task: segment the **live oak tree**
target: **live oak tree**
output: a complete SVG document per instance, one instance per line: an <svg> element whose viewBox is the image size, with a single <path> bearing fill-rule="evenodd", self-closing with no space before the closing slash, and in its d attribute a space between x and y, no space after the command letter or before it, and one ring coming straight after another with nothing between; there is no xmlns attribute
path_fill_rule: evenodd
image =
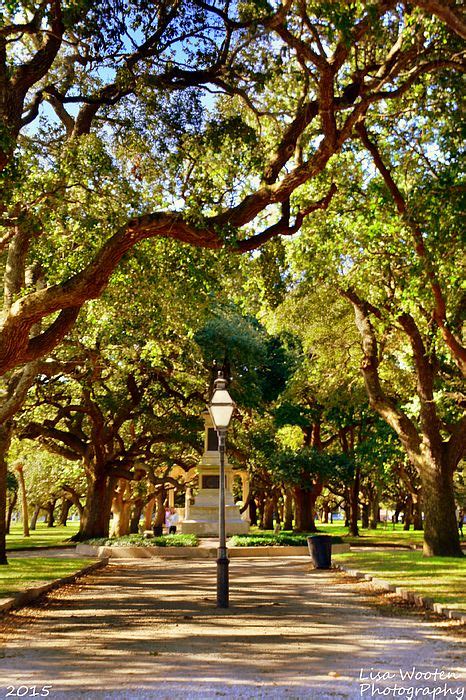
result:
<svg viewBox="0 0 466 700"><path fill-rule="evenodd" d="M396 157L406 173L403 178L394 170L385 148L385 133L380 142L371 133L370 125L360 124L357 130L362 143L369 153L380 177L385 208L397 212L401 235L413 251L402 284L397 269L392 277L392 293L384 302L371 305L369 300L346 289L346 296L354 307L356 323L362 339L364 355L362 370L371 404L396 431L411 461L420 474L425 518L425 553L461 555L455 513L453 475L466 450L466 418L461 387L466 371L466 349L464 345L464 320L465 298L461 272L461 239L457 233L463 207L461 200L461 174L457 157L459 135L455 126L454 108L460 88L452 77L439 85L439 92L448 107L443 109L428 91L424 99L430 113L410 126L414 154L401 147ZM387 327L398 328L409 348L416 385L417 405L415 411L401 410L380 381L379 361L384 358L380 350L380 320ZM436 151L432 152L431 140L435 140Z"/></svg>
<svg viewBox="0 0 466 700"><path fill-rule="evenodd" d="M137 100L156 123L173 124L173 91L188 95L178 103L183 112L191 102L198 116L200 96L191 96L190 87L209 86L232 95L238 92L239 75L232 60L241 48L233 35L245 31L249 23L230 18L221 10L198 3L161 2L154 11L133 3L131 11L121 3L68 3L52 0L30 11L27 3L8 3L3 11L0 33L0 168L2 175L1 225L4 268L4 304L1 335L1 373L8 372L1 409L0 513L5 513L5 456L11 437L11 418L21 404L39 369L34 363L57 345L74 323L84 300L99 296L120 258L141 239L158 235L181 239L201 247L222 247L223 239L219 232L226 222L208 222L199 228L175 211L140 216L140 212L169 205L180 197L176 186L162 196L148 183L149 195L144 197L132 186L142 178L137 159L145 149L144 137L119 169L113 166L111 158L118 155L119 144L115 128L109 148L107 126L132 124ZM173 133L162 138L161 153L173 145ZM186 134L200 123L194 118L187 128L183 118L180 125ZM152 139L152 124L149 119L142 135ZM155 160L160 157L156 143L148 150ZM165 105L165 121L157 111L158 103ZM0 516L0 540L4 539L4 517ZM177 185L180 179L175 169L171 181ZM247 91L241 91L243 99L248 100ZM42 127L36 120L41 111ZM163 166L158 173L163 182ZM125 134L125 146L131 139Z"/></svg>
<svg viewBox="0 0 466 700"><path fill-rule="evenodd" d="M36 478L34 489L34 506L47 509L65 494L79 510L84 531L78 536L106 536L108 532L108 509L111 504L115 532L125 531L131 506L135 520L147 501L163 499L156 515L161 512L167 486L181 486L169 473L175 464L187 470L196 465L199 414L208 399L199 392L206 384L204 367L200 360L199 349L189 337L204 317L209 297L215 287L215 279L208 281L215 270L215 261L196 260L195 256L186 256L186 265L179 269L181 256L168 241L163 240L149 250L143 243L132 258L125 260L104 296L87 306L71 337L54 353L55 359L42 363L42 371L23 408L23 419L17 420L19 433L24 438L34 433L35 448L41 444L50 450L48 462L53 484L45 471L37 471L37 464L44 461L43 449L34 460L34 451L25 449L29 441L21 441L21 455L17 447L9 453L10 462L21 457L29 467L27 471L43 479L43 489L38 494ZM151 370L144 406L134 407L124 426L117 426L114 415L118 408L121 417L127 397L125 393L124 373L139 372L144 365ZM119 462L126 454L128 465L111 479L110 466L96 464L95 455L105 450L109 459L114 440L119 440L118 451ZM63 465L65 452L70 464L84 464L88 488L78 488ZM103 431L90 431L91 420L82 399L82 392L88 389L95 403L94 412L104 422ZM159 267L171 271L171 285L167 290L163 280L153 276L149 262L159 259ZM141 421L146 423L145 429L156 433L141 441ZM73 436L73 415L76 428L79 422L82 428ZM99 522L88 535L89 521ZM98 447L100 434L104 447ZM192 302L188 305L184 302L188 296ZM139 479L133 486L129 479ZM132 427L128 435L128 419ZM122 440L126 441L126 452Z"/></svg>
<svg viewBox="0 0 466 700"><path fill-rule="evenodd" d="M297 458L302 460L302 472L290 469L287 485L292 488L295 505L296 518L295 528L302 530L315 530L314 518L316 502L335 471L341 471L338 465L339 459L348 467L345 472L346 482L350 481L349 459L337 457L345 446L348 454L348 434L356 427L350 414L347 421L342 417L349 393L348 387L358 385L358 375L354 355L356 335L353 329L349 311L343 302L338 303L338 296L329 290L307 295L303 285L294 287L292 270L287 269L286 254L276 261L281 269L281 277L287 281L287 293L282 295L282 302L272 309L265 298L262 312L268 327L294 339L297 355L294 374L278 401L274 411L277 426L300 426L301 438L294 447ZM345 495L352 506L357 521L359 487L351 489L347 485ZM336 420L338 409L341 413L341 420ZM308 457L299 456L304 449ZM286 475L286 458L282 468Z"/></svg>
<svg viewBox="0 0 466 700"><path fill-rule="evenodd" d="M158 457L167 459L166 445L178 443L178 461L175 456L171 465L182 462L183 448L195 449L197 440L195 410L191 404L198 402L197 391L190 395L181 391L173 369L155 366L140 358L131 347L118 348L114 346L104 352L94 348L88 350L87 372L72 380L63 377L50 383L40 383L37 388L38 417L34 420L34 413L28 412L18 434L20 439L33 439L54 454L82 465L86 481L86 491L78 539L108 536L112 500L125 497L126 482L142 480L151 465L155 466Z"/></svg>
<svg viewBox="0 0 466 700"><path fill-rule="evenodd" d="M85 490L84 477L78 465L62 458L56 454L52 454L35 443L31 443L14 438L12 444L9 455L9 461L15 469L20 464L23 469L30 520L30 530L35 529L37 518L41 511L47 514L47 522L51 527L56 520L61 525L62 514L69 512L71 505L77 506L80 514L80 499ZM60 506L59 513L57 506Z"/></svg>
<svg viewBox="0 0 466 700"><path fill-rule="evenodd" d="M249 498L242 508L254 508L257 502L262 527L271 527L272 517L281 493L281 486L268 471L268 462L261 459L262 447L250 445L255 433L261 434L257 427L277 397L283 390L292 371L293 358L280 337L269 334L254 316L241 311L242 303L241 274L232 274L236 305L230 298L228 302L214 304L205 323L197 331L195 339L200 349L205 366L205 374L215 378L217 369L221 368L229 381L229 390L237 406L236 417L229 430L227 450L232 463L249 472L250 481ZM226 280L227 294L232 280ZM261 438L257 436L257 442L261 443Z"/></svg>
<svg viewBox="0 0 466 700"><path fill-rule="evenodd" d="M311 212L327 207L336 189L330 183L317 189L313 196L295 196L301 186L318 178L349 138L371 105L400 100L423 75L460 66L456 37L464 35L464 22L459 10L447 3L425 1L408 7L386 0L367 4L286 2L257 4L162 1L153 8L143 3L45 1L32 10L23 2L7 2L0 30L0 168L2 172L1 238L4 264L4 306L0 340L0 372L5 376L5 398L0 410L2 455L10 440L9 423L38 370L34 363L51 351L72 327L85 300L100 296L120 258L144 238L167 237L198 247L247 253L278 234L294 234ZM4 458L0 455L0 479L4 483ZM0 512L4 512L4 487L0 488ZM214 91L223 97L205 98Z"/></svg>
<svg viewBox="0 0 466 700"><path fill-rule="evenodd" d="M236 15L228 16L229 3L214 5L202 1L158 3L156 10L134 3L71 3L49 0L30 13L19 1L4 12L1 36L2 143L0 165L4 173L3 244L8 256L0 360L2 373L42 356L56 345L73 324L84 301L100 294L121 257L141 239L161 235L206 248L230 247L239 252L248 252L276 235L295 233L311 210L327 206L334 189L330 188L319 201L291 202L294 191L323 171L332 155L339 151L372 103L396 101L423 75L458 65L456 49L441 24L386 0L367 5L335 3L318 16L312 3L286 1L275 7L265 3L256 10L239 3ZM204 187L201 182L213 150L228 150L232 140L238 144L226 169L219 168ZM86 237L94 240L88 256L72 255L54 280L46 268L52 257L85 245ZM206 89L224 93L222 112L214 119L205 119L201 101ZM40 290L25 289L25 269L34 258L41 260L45 281ZM243 138L264 158L243 165L232 158ZM456 31L460 15L451 9L442 19ZM101 203L87 218L84 206L98 197ZM127 194L126 205L118 208L108 200ZM198 162L189 162L188 153L200 149ZM225 138L234 116L238 127ZM187 193L192 189L198 193L194 203ZM156 121L166 129L151 132ZM45 253L33 255L36 247L45 247ZM35 125L39 112L45 127ZM42 318L47 325L38 331L37 324ZM155 167L163 159L169 167ZM169 130L169 118L178 131ZM159 210L168 203L176 208ZM173 148L175 158L166 155Z"/></svg>
<svg viewBox="0 0 466 700"><path fill-rule="evenodd" d="M396 431L409 457L421 475L425 516L425 553L440 555L462 555L456 526L453 484L453 474L466 449L466 420L459 406L456 412L452 406L444 412L441 370L441 343L433 327L437 324L435 309L421 306L421 310L425 315L418 318L412 311L404 310L402 303L397 308L391 299L385 302L383 310L358 294L354 289L346 289L343 293L354 306L356 323L361 335L364 358L361 366L371 405ZM400 328L409 345L418 402L415 419L410 411L403 410L382 381L379 368L382 358L379 348L389 327L393 331ZM438 319L441 330L449 325L448 332L457 341L448 321L444 304L443 317ZM446 367L446 375L452 375L452 367ZM387 308L398 315L385 314ZM444 303L444 296L442 292L440 298Z"/></svg>
<svg viewBox="0 0 466 700"><path fill-rule="evenodd" d="M362 142L374 159L381 178L366 176L366 187L352 180L346 184L349 197L331 223L325 222L306 252L305 237L297 245L295 261L300 257L299 274L306 268L310 280L312 273L321 285L332 285L354 308L357 328L361 336L363 357L361 368L371 406L392 427L421 478L425 527L425 550L427 554L462 556L455 518L453 474L465 451L465 419L462 407L461 378L462 374L461 316L464 303L459 276L461 247L454 233L459 219L458 184L455 159L450 157L445 136L438 142L436 155L425 151L429 141L417 141L418 151L399 149L396 156L403 169L391 170L387 167L390 132L379 135L380 147L365 127L359 125L358 132ZM438 130L448 120L436 114L436 122L416 123L413 128ZM358 172L358 165L354 164L353 174Z"/></svg>

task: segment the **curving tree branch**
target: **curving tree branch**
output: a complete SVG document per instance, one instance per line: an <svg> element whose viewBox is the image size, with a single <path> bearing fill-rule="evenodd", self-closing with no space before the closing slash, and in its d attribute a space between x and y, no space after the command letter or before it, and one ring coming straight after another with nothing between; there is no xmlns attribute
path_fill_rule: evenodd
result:
<svg viewBox="0 0 466 700"><path fill-rule="evenodd" d="M466 349L448 326L446 301L435 269L425 244L421 226L411 215L408 206L389 169L386 165L376 144L369 136L365 125L362 120L355 126L363 145L367 148L391 195L398 212L411 231L413 238L416 252L423 266L430 284L434 300L433 317L456 363L466 377Z"/></svg>
<svg viewBox="0 0 466 700"><path fill-rule="evenodd" d="M416 5L429 14L434 15L447 25L450 29L464 39L466 39L466 17L464 9L464 5L458 4L454 2L441 2L437 0L413 0L413 4Z"/></svg>

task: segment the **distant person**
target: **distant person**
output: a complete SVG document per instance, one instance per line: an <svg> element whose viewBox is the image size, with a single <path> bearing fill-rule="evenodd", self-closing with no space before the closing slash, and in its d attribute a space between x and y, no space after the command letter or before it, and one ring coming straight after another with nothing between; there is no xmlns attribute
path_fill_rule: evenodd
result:
<svg viewBox="0 0 466 700"><path fill-rule="evenodd" d="M176 534L177 529L177 525L179 521L179 516L174 507L170 508L170 513L168 517L169 533L170 534Z"/></svg>
<svg viewBox="0 0 466 700"><path fill-rule="evenodd" d="M464 509L460 509L459 511L458 520L458 528L461 535L462 537L463 535L464 513Z"/></svg>

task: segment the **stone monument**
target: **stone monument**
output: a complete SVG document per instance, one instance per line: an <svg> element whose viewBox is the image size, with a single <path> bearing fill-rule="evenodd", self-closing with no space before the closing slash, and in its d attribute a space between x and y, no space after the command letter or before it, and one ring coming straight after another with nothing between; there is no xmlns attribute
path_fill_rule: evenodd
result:
<svg viewBox="0 0 466 700"><path fill-rule="evenodd" d="M207 411L202 414L205 421L205 433L204 452L198 468L199 482L199 490L194 502L189 507L188 517L180 523L180 529L183 534L196 534L202 536L219 536L219 478L220 462L217 433L213 426L210 415ZM227 537L236 534L247 534L249 530L249 522L241 517L239 507L235 505L232 495L234 472L225 455L225 520Z"/></svg>

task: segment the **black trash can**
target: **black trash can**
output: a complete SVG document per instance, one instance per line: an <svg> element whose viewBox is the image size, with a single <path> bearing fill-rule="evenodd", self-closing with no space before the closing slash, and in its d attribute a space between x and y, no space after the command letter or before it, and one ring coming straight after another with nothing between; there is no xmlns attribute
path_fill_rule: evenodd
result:
<svg viewBox="0 0 466 700"><path fill-rule="evenodd" d="M329 569L331 566L331 547L332 537L327 535L312 535L307 538L309 551L315 568L322 569Z"/></svg>
<svg viewBox="0 0 466 700"><path fill-rule="evenodd" d="M162 536L163 534L163 525L156 525L158 526L154 526L153 529L154 536Z"/></svg>

